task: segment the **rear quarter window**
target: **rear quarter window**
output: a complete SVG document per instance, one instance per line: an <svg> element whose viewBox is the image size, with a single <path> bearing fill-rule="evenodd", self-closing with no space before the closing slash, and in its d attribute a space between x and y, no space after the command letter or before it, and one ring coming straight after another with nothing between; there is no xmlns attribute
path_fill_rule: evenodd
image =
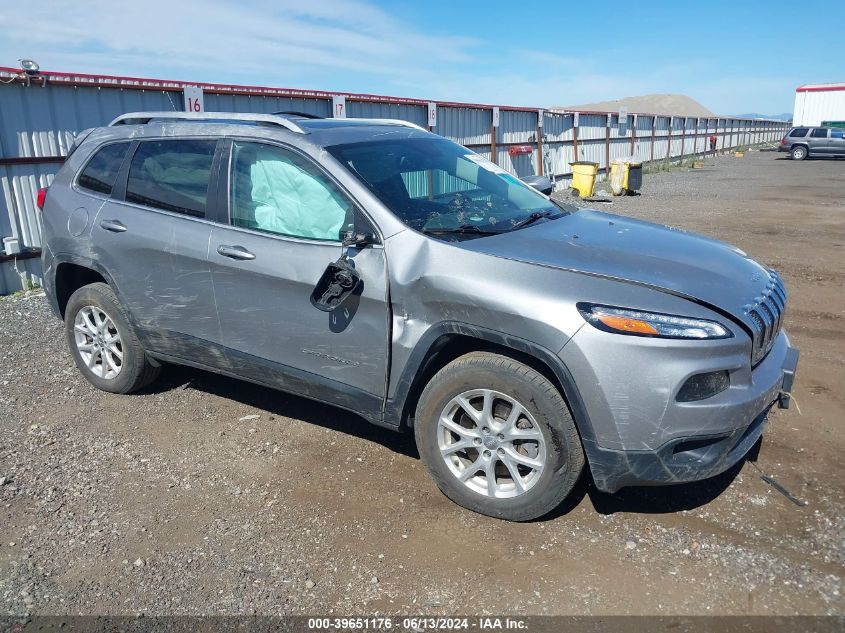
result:
<svg viewBox="0 0 845 633"><path fill-rule="evenodd" d="M212 140L163 140L141 142L132 158L126 190L126 201L151 207L201 218L206 215L208 189L216 141Z"/></svg>
<svg viewBox="0 0 845 633"><path fill-rule="evenodd" d="M88 162L80 174L77 181L78 186L89 191L110 195L129 146L129 142L122 142L107 145L97 150Z"/></svg>
<svg viewBox="0 0 845 633"><path fill-rule="evenodd" d="M789 132L789 137L806 137L809 130L808 128L796 128Z"/></svg>

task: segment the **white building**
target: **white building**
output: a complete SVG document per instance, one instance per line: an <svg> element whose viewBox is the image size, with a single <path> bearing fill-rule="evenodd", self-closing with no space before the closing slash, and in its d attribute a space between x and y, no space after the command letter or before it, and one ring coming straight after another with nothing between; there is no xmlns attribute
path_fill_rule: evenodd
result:
<svg viewBox="0 0 845 633"><path fill-rule="evenodd" d="M797 126L817 126L825 122L845 122L845 84L810 84L801 86L796 89L793 124Z"/></svg>

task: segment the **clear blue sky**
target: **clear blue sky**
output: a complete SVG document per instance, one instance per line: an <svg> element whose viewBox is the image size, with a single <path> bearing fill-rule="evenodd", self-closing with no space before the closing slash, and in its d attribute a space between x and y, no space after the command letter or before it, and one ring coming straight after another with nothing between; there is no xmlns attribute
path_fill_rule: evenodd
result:
<svg viewBox="0 0 845 633"><path fill-rule="evenodd" d="M202 0L145 0L125 3L112 0L31 0L0 12L0 65L14 66L21 57L34 58L44 69L387 94L400 96L534 106L568 105L656 92L687 93L719 114L761 113L774 114L792 111L795 87L806 82L845 82L845 1L763 2L722 1L698 2L613 2L419 0L412 2L369 0L242 0L230 3Z"/></svg>

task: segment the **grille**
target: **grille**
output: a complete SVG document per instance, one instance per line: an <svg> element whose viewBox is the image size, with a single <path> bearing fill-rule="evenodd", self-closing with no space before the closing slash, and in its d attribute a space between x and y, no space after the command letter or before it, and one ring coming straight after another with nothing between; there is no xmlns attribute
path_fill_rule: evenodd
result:
<svg viewBox="0 0 845 633"><path fill-rule="evenodd" d="M770 278L769 282L761 295L754 299L753 303L746 305L745 310L753 324L753 340L751 364L755 366L762 361L771 349L780 331L787 301L787 295L784 285L775 271L769 270Z"/></svg>

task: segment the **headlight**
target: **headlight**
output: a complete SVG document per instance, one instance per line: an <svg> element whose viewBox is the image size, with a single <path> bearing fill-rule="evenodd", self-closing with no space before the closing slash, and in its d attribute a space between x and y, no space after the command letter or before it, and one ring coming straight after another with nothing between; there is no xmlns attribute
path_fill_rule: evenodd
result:
<svg viewBox="0 0 845 633"><path fill-rule="evenodd" d="M579 303L577 306L582 315L590 324L599 329L610 332L640 336L679 339L718 339L732 337L731 332L719 323L712 321L665 314L633 310L625 308L585 303Z"/></svg>

